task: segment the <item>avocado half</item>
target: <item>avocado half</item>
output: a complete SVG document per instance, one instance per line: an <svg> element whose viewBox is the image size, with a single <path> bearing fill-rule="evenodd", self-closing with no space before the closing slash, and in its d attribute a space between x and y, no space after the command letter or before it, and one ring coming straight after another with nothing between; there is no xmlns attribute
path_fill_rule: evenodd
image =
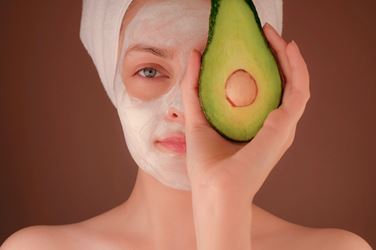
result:
<svg viewBox="0 0 376 250"><path fill-rule="evenodd" d="M202 57L199 84L199 98L202 109L209 123L224 137L234 141L245 142L251 140L262 126L264 121L269 113L280 105L282 93L282 79L275 59L267 41L264 36L260 21L255 6L251 0L212 0L209 24L209 35L207 45ZM238 78L232 78L232 84L242 77L247 76L253 96L249 102L242 105L235 105L228 97L227 85L234 74L240 72L242 76Z"/></svg>

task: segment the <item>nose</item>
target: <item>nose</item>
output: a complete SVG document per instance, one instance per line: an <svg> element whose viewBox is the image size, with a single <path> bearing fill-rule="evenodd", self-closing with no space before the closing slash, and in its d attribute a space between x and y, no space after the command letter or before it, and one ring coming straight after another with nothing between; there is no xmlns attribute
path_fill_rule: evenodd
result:
<svg viewBox="0 0 376 250"><path fill-rule="evenodd" d="M168 110L166 117L167 120L170 121L179 123L183 125L184 125L185 121L184 115L183 112L182 112L177 109L173 107L170 107Z"/></svg>

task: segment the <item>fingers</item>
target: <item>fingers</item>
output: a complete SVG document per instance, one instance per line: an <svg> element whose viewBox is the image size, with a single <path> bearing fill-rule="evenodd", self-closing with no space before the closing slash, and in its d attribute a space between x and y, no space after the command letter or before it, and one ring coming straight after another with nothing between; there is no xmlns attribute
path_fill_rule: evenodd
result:
<svg viewBox="0 0 376 250"><path fill-rule="evenodd" d="M208 126L206 119L201 109L201 108L198 96L198 86L200 65L201 55L199 52L194 50L191 54L188 63L186 71L183 79L182 86L182 91L185 114L186 129L191 130L189 129L194 129L198 127Z"/></svg>
<svg viewBox="0 0 376 250"><path fill-rule="evenodd" d="M210 125L206 119L200 105L198 94L199 75L201 54L197 51L192 51L182 83L182 94L184 106L185 118L186 139L187 151L187 170L190 176L195 175L196 167L201 166L197 169L212 165L211 163L219 160L232 153L231 148L228 147L228 141L220 136Z"/></svg>
<svg viewBox="0 0 376 250"><path fill-rule="evenodd" d="M266 36L271 46L274 51L285 79L285 83L283 101L284 108L291 109L300 107L300 110L294 110L289 113L296 113L296 119L298 120L301 116L304 110L305 105L301 105L302 103L306 103L309 98L309 76L306 64L295 42L288 44L283 39L272 26L266 23L264 27L265 36ZM292 95L296 95L295 97L291 97ZM301 102L300 104L296 102Z"/></svg>
<svg viewBox="0 0 376 250"><path fill-rule="evenodd" d="M289 61L292 71L292 77L291 81L287 82L282 103L282 108L283 108L294 117L296 122L299 120L303 113L306 105L310 97L309 83L309 75L308 71L307 66L300 52L298 47L295 42L291 42L287 47L286 51L287 51Z"/></svg>
<svg viewBox="0 0 376 250"><path fill-rule="evenodd" d="M274 52L275 57L277 57L278 65L281 73L283 77L284 83L286 82L290 82L292 80L291 77L291 68L288 60L286 51L287 45L286 41L282 38L272 26L267 23L264 26L264 33L269 42L269 43L271 47Z"/></svg>
<svg viewBox="0 0 376 250"><path fill-rule="evenodd" d="M273 111L264 122L264 127L271 127L274 129L279 129L282 133L291 134L291 129L295 128L305 109L307 103L310 97L309 84L309 75L307 67L298 47L295 42L292 42L287 45L285 52L279 52L280 55L285 54L288 59L284 63L289 65L291 72L288 74L290 79L286 81L286 85L281 107L278 109Z"/></svg>
<svg viewBox="0 0 376 250"><path fill-rule="evenodd" d="M284 66L283 67L292 70L285 75L289 75L286 85L281 107L273 111L269 114L262 127L253 140L236 154L236 158L242 162L251 162L257 165L258 169L264 173L265 178L270 171L292 143L295 134L296 126L304 111L307 102L309 98L309 76L306 64L296 44L293 42L287 45L284 52L282 50L283 42L274 37L270 40L278 47L276 50L279 58L282 58Z"/></svg>

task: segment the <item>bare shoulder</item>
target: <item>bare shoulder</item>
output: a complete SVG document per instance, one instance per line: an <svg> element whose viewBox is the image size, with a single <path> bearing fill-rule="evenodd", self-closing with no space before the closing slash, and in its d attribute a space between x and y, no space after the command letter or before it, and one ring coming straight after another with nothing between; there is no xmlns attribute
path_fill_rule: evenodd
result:
<svg viewBox="0 0 376 250"><path fill-rule="evenodd" d="M4 250L16 250L31 249L29 250L38 249L42 250L47 249L59 249L51 246L54 241L58 240L59 237L56 237L56 232L52 233L51 227L45 226L31 226L22 229L14 233L6 239L6 241L2 244L1 249Z"/></svg>
<svg viewBox="0 0 376 250"><path fill-rule="evenodd" d="M135 248L132 237L130 237L121 230L114 229L113 225L113 221L100 215L77 223L62 225L42 225L26 227L14 233L1 245L0 250L64 250L68 249L73 250L80 250L84 249L89 250L97 250L110 249L115 250L140 249L142 248Z"/></svg>
<svg viewBox="0 0 376 250"><path fill-rule="evenodd" d="M82 239L78 238L82 235L74 224L70 225L50 226L44 225L32 226L24 228L16 232L9 236L1 246L1 250L43 250L47 249L51 250L76 249Z"/></svg>
<svg viewBox="0 0 376 250"><path fill-rule="evenodd" d="M299 225L280 218L265 210L258 208L258 220L254 226L258 226L261 230L254 230L255 240L255 249L288 249L323 250L373 250L370 246L363 238L356 234L342 229L334 228L315 228Z"/></svg>
<svg viewBox="0 0 376 250"><path fill-rule="evenodd" d="M372 250L371 246L363 238L356 234L352 232L341 229L336 228L332 228L314 229L310 228L308 235L308 240L316 243L316 245L319 249L344 250L351 250L355 249L360 250Z"/></svg>

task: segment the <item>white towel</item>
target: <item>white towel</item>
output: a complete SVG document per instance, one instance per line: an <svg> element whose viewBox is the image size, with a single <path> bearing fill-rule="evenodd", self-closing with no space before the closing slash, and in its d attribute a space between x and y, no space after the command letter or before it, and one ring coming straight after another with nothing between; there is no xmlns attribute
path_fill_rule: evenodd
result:
<svg viewBox="0 0 376 250"><path fill-rule="evenodd" d="M120 29L124 15L132 0L83 0L83 5L80 32L80 38L92 59L95 65L103 85L111 101L115 106L114 79L115 79L118 51L118 44ZM283 5L282 0L253 0L263 26L266 21L273 26L281 35L282 31ZM178 0L181 1L193 1L191 0Z"/></svg>

